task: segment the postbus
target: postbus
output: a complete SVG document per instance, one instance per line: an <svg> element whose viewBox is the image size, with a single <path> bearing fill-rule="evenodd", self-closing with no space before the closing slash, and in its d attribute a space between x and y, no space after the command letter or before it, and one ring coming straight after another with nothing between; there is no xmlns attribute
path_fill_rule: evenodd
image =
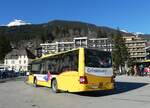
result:
<svg viewBox="0 0 150 108"><path fill-rule="evenodd" d="M76 49L56 54L50 55L33 60L29 65L30 69L30 74L28 78L28 83L29 83L35 86L43 86L50 87L53 92L67 91L68 92L82 92L87 91L106 90L110 90L114 89L114 79L112 65L111 53L110 52L102 51L94 49L82 48L78 48Z"/></svg>

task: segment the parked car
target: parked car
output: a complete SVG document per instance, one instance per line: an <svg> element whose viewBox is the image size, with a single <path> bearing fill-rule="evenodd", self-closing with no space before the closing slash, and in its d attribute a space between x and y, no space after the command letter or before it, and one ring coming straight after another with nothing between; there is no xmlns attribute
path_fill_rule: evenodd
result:
<svg viewBox="0 0 150 108"><path fill-rule="evenodd" d="M0 70L0 79L11 78L20 76L20 72L12 70L2 70L4 71Z"/></svg>
<svg viewBox="0 0 150 108"><path fill-rule="evenodd" d="M0 71L0 79L2 79L2 71Z"/></svg>
<svg viewBox="0 0 150 108"><path fill-rule="evenodd" d="M0 74L0 78L2 79L7 78L7 76L5 71L1 71Z"/></svg>

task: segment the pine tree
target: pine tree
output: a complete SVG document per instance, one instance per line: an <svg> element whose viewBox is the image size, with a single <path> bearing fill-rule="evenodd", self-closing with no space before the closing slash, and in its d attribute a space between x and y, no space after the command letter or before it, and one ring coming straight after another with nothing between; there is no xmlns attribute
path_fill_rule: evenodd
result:
<svg viewBox="0 0 150 108"><path fill-rule="evenodd" d="M113 35L112 40L114 45L113 46L112 56L113 60L113 64L114 68L118 71L120 67L121 71L122 71L122 66L123 68L126 62L127 62L129 58L129 54L127 50L127 48L125 44L125 42L121 33L119 29L118 29L116 34Z"/></svg>
<svg viewBox="0 0 150 108"><path fill-rule="evenodd" d="M6 54L11 51L11 47L10 42L5 36L1 36L0 39L0 60L4 60Z"/></svg>
<svg viewBox="0 0 150 108"><path fill-rule="evenodd" d="M97 38L106 38L107 36L107 32L105 30L101 29L100 28L97 32Z"/></svg>

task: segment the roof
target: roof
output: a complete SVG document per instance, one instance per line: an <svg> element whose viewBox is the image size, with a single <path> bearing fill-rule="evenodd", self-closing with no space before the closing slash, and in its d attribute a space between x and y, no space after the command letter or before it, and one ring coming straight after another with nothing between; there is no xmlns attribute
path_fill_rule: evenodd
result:
<svg viewBox="0 0 150 108"><path fill-rule="evenodd" d="M80 39L78 40L83 39L88 39L88 37L75 37L74 40L78 39L76 40Z"/></svg>
<svg viewBox="0 0 150 108"><path fill-rule="evenodd" d="M150 59L146 60L143 62L150 62Z"/></svg>
<svg viewBox="0 0 150 108"><path fill-rule="evenodd" d="M22 50L14 49L4 57L6 58L4 59L18 59L18 57L23 55L27 55L27 54L26 50Z"/></svg>

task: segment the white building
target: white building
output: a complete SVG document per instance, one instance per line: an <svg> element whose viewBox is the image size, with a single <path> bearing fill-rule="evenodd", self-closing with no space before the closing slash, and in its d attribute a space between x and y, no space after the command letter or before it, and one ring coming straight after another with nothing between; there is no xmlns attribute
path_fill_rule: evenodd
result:
<svg viewBox="0 0 150 108"><path fill-rule="evenodd" d="M74 47L76 48L80 47L84 47L87 48L88 47L88 43L89 41L88 37L77 37L75 38L74 39Z"/></svg>
<svg viewBox="0 0 150 108"><path fill-rule="evenodd" d="M74 42L56 42L54 43L44 43L40 44L42 48L42 54L44 55L48 54L55 53L63 51L72 50L70 49L74 48Z"/></svg>
<svg viewBox="0 0 150 108"><path fill-rule="evenodd" d="M92 38L90 39L89 40L89 47L92 48L96 48L100 49L104 51L112 51L112 43L110 39L108 38Z"/></svg>
<svg viewBox="0 0 150 108"><path fill-rule="evenodd" d="M91 39L87 37L77 37L72 39L74 40L71 42L62 42L48 43L44 43L40 44L42 48L42 55L44 55L54 53L65 51L80 47L89 48L95 48L105 51L112 51L112 44L109 38L91 38Z"/></svg>
<svg viewBox="0 0 150 108"><path fill-rule="evenodd" d="M28 63L29 61L26 50L18 50L14 49L14 50L10 52L10 53L6 55L4 62L4 64L7 68L8 67L9 70L22 71L27 71L28 69Z"/></svg>

